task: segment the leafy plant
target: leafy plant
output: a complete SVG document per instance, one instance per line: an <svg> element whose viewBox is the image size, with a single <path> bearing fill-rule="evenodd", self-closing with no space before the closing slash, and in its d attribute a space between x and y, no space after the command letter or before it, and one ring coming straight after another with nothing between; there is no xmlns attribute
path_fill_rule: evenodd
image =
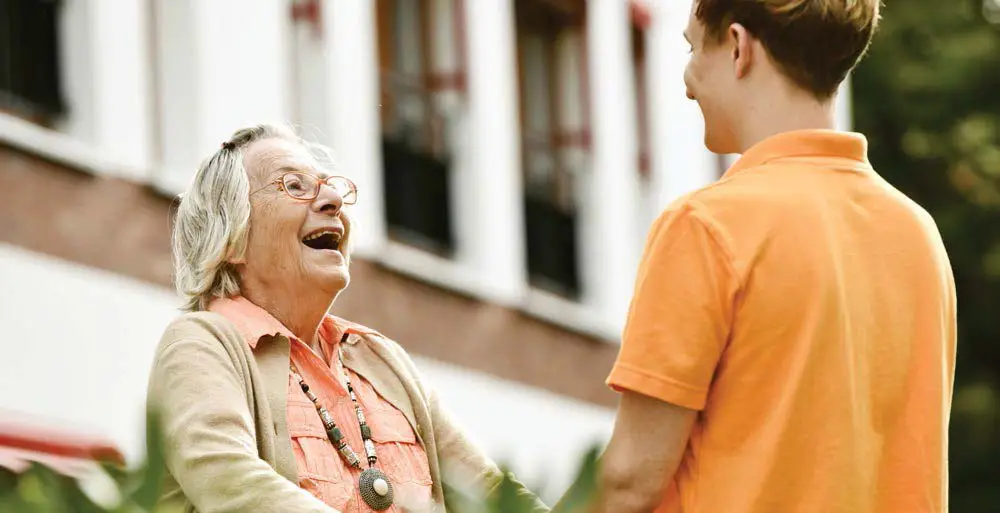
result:
<svg viewBox="0 0 1000 513"><path fill-rule="evenodd" d="M0 468L0 512L35 513L145 513L152 512L158 498L165 473L160 432L154 427L160 425L151 417L147 424L147 459L141 467L130 471L109 463L101 463L99 485L95 491L93 480L83 480L62 474L44 465L36 463L24 472L16 473ZM504 478L490 497L484 498L446 486L450 513L520 513L530 511L527 501L518 495L510 473L505 470ZM594 493L597 473L597 447L585 454L573 484L558 508L559 513L584 513Z"/></svg>
<svg viewBox="0 0 1000 513"><path fill-rule="evenodd" d="M148 429L147 434L147 459L145 464L136 469L129 470L107 462L98 462L100 468L90 477L81 478L64 475L42 464L34 463L25 472L17 473L0 468L0 512L32 513L142 513L152 511L159 495L165 472L161 440L158 429ZM148 426L158 425L151 417Z"/></svg>
<svg viewBox="0 0 1000 513"><path fill-rule="evenodd" d="M477 497L472 494L446 487L449 513L519 513L532 511L532 502L517 494L518 488L513 481L513 476L505 467L503 480L489 497ZM587 513L596 496L599 459L599 449L596 445L585 453L573 482L560 501L553 509L553 513Z"/></svg>

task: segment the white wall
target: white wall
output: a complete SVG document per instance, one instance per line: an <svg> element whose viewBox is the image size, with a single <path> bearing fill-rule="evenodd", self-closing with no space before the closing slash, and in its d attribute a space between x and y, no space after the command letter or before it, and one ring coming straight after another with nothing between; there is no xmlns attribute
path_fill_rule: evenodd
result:
<svg viewBox="0 0 1000 513"><path fill-rule="evenodd" d="M592 164L587 177L587 191L578 211L580 221L578 239L584 252L579 256L582 271L584 300L605 323L619 333L623 328L633 290L634 279L640 258L645 223L635 217L635 204L640 200L638 160L638 124L636 112L634 69L631 47L631 24L628 4L621 0L588 0L587 5L587 48L589 60L590 106L592 113Z"/></svg>
<svg viewBox="0 0 1000 513"><path fill-rule="evenodd" d="M370 258L385 250L386 235L384 213L379 118L379 88L378 51L375 31L376 17L374 2L363 0L343 0L335 2L321 2L324 28L323 42L326 46L325 77L327 96L322 105L329 109L325 112L327 124L325 128L330 137L329 143L335 151L339 168L354 180L358 187L361 200L353 207L358 237L354 242L357 254Z"/></svg>
<svg viewBox="0 0 1000 513"><path fill-rule="evenodd" d="M258 123L288 120L291 110L291 95L288 90L290 71L291 26L288 3L283 0L212 0L153 0L153 14L157 28L155 36L156 79L159 144L161 161L152 177L154 185L171 193L182 192L189 183L202 159L214 152L236 129Z"/></svg>
<svg viewBox="0 0 1000 513"><path fill-rule="evenodd" d="M852 95L851 76L850 75L840 87L836 98L835 117L835 128L839 130L849 131L853 130L853 118L851 104Z"/></svg>
<svg viewBox="0 0 1000 513"><path fill-rule="evenodd" d="M717 178L717 158L704 147L704 122L698 105L686 97L683 75L689 58L687 45L682 34L689 18L690 2L649 2L653 20L647 31L646 82L649 113L651 177L647 226L668 205L678 197L711 183Z"/></svg>
<svg viewBox="0 0 1000 513"><path fill-rule="evenodd" d="M151 88L151 71L147 2L130 0L69 0L63 2L60 20L63 87L69 115L59 128L68 134L91 145L107 158L120 164L104 171L137 181L147 180L153 150Z"/></svg>
<svg viewBox="0 0 1000 513"><path fill-rule="evenodd" d="M0 248L0 325L5 326L4 350L0 362L0 413L16 412L46 419L60 426L109 437L119 444L129 460L137 461L143 454L142 417L148 367L163 328L176 314L177 299L165 289L2 244ZM420 357L416 364L470 434L497 460L507 462L530 484L544 485L549 500L557 497L568 485L582 452L594 441L604 440L612 427L613 411Z"/></svg>

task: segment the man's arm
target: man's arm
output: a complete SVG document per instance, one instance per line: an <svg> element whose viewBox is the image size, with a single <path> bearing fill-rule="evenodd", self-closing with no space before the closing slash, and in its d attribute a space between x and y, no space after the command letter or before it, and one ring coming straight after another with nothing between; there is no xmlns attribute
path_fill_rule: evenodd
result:
<svg viewBox="0 0 1000 513"><path fill-rule="evenodd" d="M714 374L727 345L740 281L725 243L727 237L720 227L689 203L665 211L652 228L638 273L636 285L617 360L606 382L622 396L613 436L604 456L599 481L602 494L598 510L604 513L651 512L665 501L667 488L684 456L691 430L699 411L706 407Z"/></svg>
<svg viewBox="0 0 1000 513"><path fill-rule="evenodd" d="M650 513L662 502L664 488L672 479L683 456L697 412L631 391L623 391L612 438L601 459L601 469L598 479L599 491L598 506L595 513Z"/></svg>

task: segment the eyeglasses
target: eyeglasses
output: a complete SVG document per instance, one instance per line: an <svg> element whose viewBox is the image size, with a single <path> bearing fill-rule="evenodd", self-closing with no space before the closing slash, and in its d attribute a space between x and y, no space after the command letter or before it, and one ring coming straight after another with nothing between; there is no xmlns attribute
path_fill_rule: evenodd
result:
<svg viewBox="0 0 1000 513"><path fill-rule="evenodd" d="M330 176L324 179L304 172L288 172L272 182L251 193L251 196L272 185L277 185L278 189L285 192L294 199L301 200L313 200L319 195L321 185L325 184L333 188L340 196L344 205L354 205L357 200L357 187L352 181L345 177L339 176Z"/></svg>

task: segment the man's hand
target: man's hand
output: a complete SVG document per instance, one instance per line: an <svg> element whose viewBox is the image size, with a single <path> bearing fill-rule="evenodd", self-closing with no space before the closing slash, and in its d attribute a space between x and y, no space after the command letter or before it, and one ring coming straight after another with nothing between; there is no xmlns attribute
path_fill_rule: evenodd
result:
<svg viewBox="0 0 1000 513"><path fill-rule="evenodd" d="M598 481L600 486L598 504L595 513L650 513L662 502L665 486L673 477L684 454L688 440L697 412L630 391L623 391L613 435L605 452L601 458L601 471Z"/></svg>

